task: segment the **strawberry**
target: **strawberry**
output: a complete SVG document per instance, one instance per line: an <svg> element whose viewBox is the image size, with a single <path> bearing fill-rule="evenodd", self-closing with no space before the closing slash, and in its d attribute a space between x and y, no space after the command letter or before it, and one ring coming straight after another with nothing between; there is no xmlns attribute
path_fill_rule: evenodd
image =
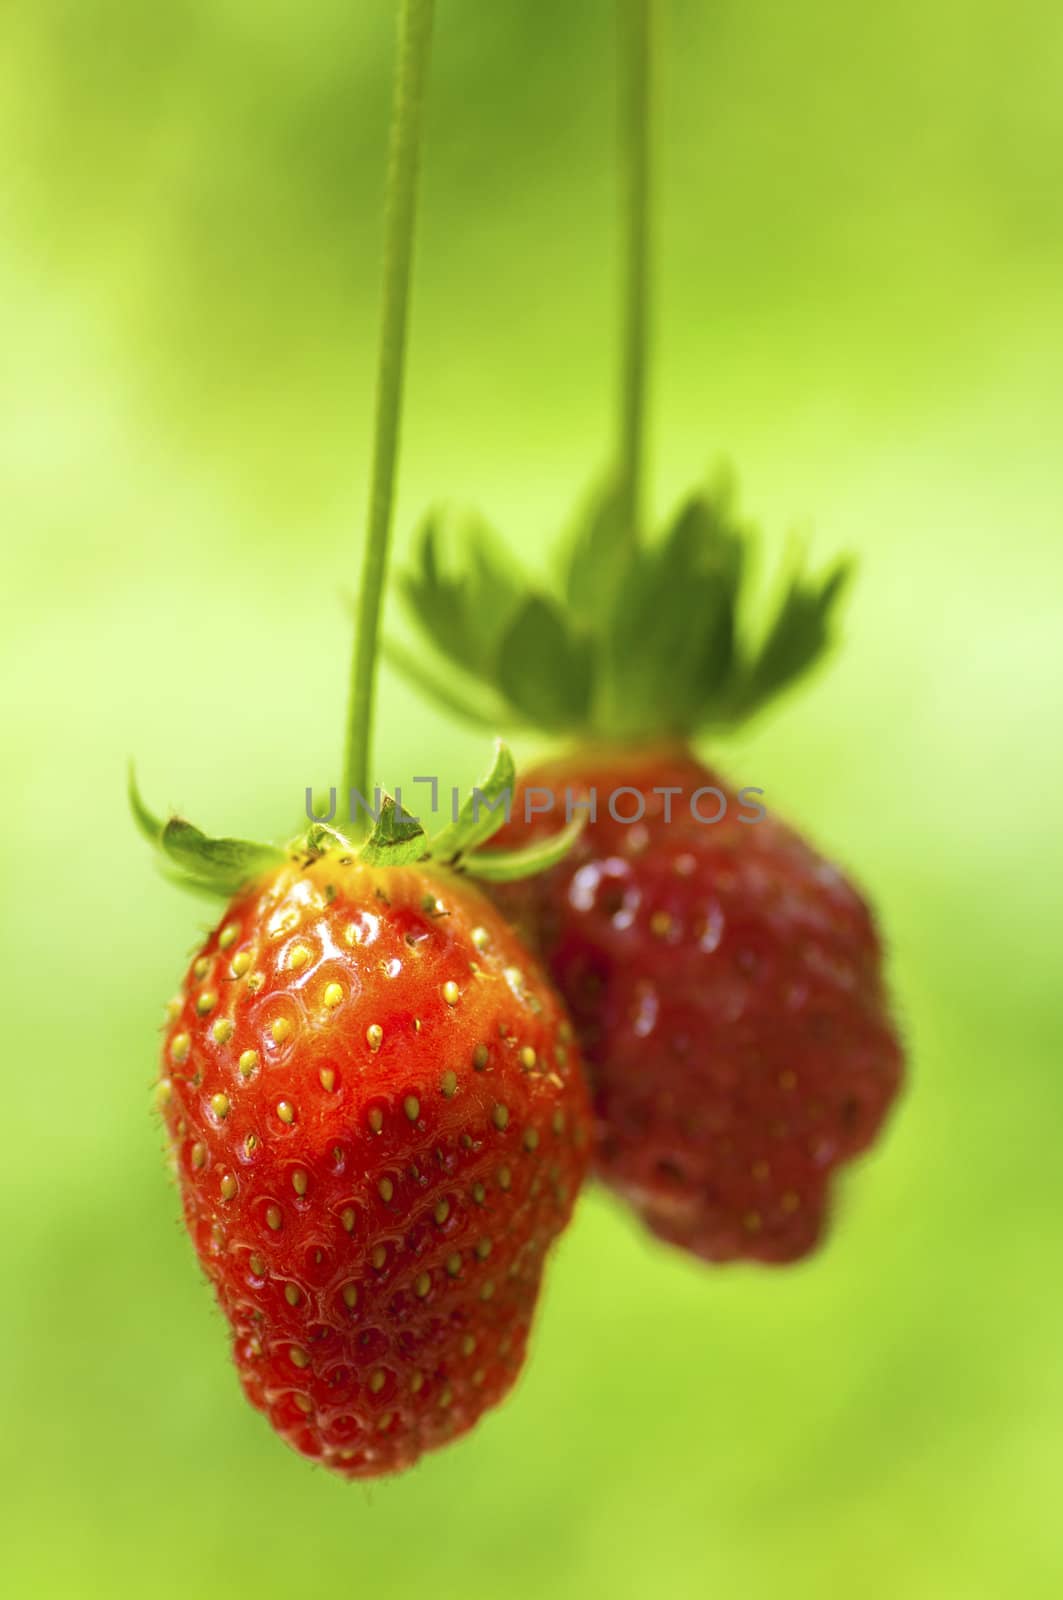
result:
<svg viewBox="0 0 1063 1600"><path fill-rule="evenodd" d="M374 858L407 853L388 824L365 860L337 841L324 855L309 847L271 866L239 890L192 962L166 1028L160 1098L189 1235L231 1328L235 1361L246 1395L292 1447L350 1479L397 1471L466 1431L508 1392L521 1369L547 1250L569 1219L589 1159L590 1110L570 1025L542 972L488 900L461 875L434 861L387 866ZM187 823L153 828L172 860L187 860Z"/></svg>
<svg viewBox="0 0 1063 1600"><path fill-rule="evenodd" d="M483 857L479 849L504 822L497 802L513 786L513 758L500 743L490 775L431 842L392 798L378 805L374 826L358 847L319 821L288 847L209 837L181 818L157 819L130 780L130 809L170 877L230 903L191 965L167 1027L159 1094L189 1234L231 1329L236 1366L247 1396L294 1449L350 1479L395 1472L470 1429L511 1387L522 1366L547 1250L568 1221L589 1158L590 1110L569 1023L541 971L465 872L501 879L550 868L555 845ZM385 266L371 480L345 738L344 789L357 822L357 797L368 794L380 616L396 479L420 141L434 11L433 0L404 0L398 9L398 50L387 188Z"/></svg>
<svg viewBox="0 0 1063 1600"><path fill-rule="evenodd" d="M632 541L620 498L607 494L577 528L552 583L523 575L479 522L466 525L456 566L439 518L429 517L404 591L425 636L454 671L394 653L408 675L474 720L532 726L576 740L569 756L526 773L509 826L494 846L546 839L592 789L598 810L569 856L538 880L495 887L496 899L542 956L573 1016L590 1075L596 1115L595 1167L599 1176L627 1199L655 1234L708 1260L792 1261L814 1249L828 1216L831 1175L872 1143L899 1088L902 1060L881 973L881 949L869 908L844 878L772 814L762 818L692 753L690 741L703 727L736 724L809 668L823 651L845 567L811 578L798 566L790 575L777 610L759 639L745 621L746 533L726 493L693 495L660 541Z"/></svg>
<svg viewBox="0 0 1063 1600"><path fill-rule="evenodd" d="M881 949L869 908L848 881L783 824L746 802L683 745L645 751L590 751L526 772L502 846L547 834L557 823L538 810L548 792L563 815L566 795L598 795L597 815L565 859L543 877L495 887L496 900L536 943L573 1015L590 1073L598 1131L595 1156L597 1174L631 1204L656 1235L709 1261L791 1262L817 1245L827 1217L831 1175L871 1144L898 1090L901 1058L880 975ZM638 822L618 822L606 803L613 794L617 816L645 813ZM531 794L532 821L524 822L527 795Z"/></svg>

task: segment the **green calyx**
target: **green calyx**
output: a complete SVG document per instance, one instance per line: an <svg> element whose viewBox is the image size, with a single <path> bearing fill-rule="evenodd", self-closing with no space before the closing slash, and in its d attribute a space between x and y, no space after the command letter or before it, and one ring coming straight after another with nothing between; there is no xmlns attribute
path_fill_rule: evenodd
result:
<svg viewBox="0 0 1063 1600"><path fill-rule="evenodd" d="M845 558L814 574L797 552L787 561L774 609L760 626L749 620L751 529L739 518L728 486L696 492L685 500L657 540L639 542L629 536L623 495L612 485L593 497L561 544L553 575L539 580L525 574L483 520L431 512L422 525L413 566L402 576L402 592L434 655L427 660L389 643L388 656L401 672L448 709L482 726L532 727L552 733L638 742L669 736L685 737L745 720L807 672L831 643L833 612L851 569ZM440 677L439 656L453 671Z"/></svg>
<svg viewBox="0 0 1063 1600"><path fill-rule="evenodd" d="M318 821L285 846L227 838L212 838L181 817L158 818L141 798L132 767L129 774L129 803L136 826L156 851L163 874L183 888L227 899L264 874L292 860L308 864L328 854L380 868L430 863L492 882L513 881L548 870L567 854L585 823L583 814L546 840L512 851L481 852L481 848L509 821L516 777L513 757L506 744L498 740L491 769L466 798L452 820L432 837L391 796L383 796L369 836L358 846L331 826Z"/></svg>

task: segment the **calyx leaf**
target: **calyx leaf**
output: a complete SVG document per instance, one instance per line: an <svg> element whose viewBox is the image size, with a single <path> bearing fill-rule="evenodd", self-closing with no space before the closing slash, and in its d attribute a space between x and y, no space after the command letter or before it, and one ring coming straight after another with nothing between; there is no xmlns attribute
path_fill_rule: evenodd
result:
<svg viewBox="0 0 1063 1600"><path fill-rule="evenodd" d="M229 898L246 884L286 859L286 852L273 845L231 838L212 838L186 820L175 815L164 821L150 811L139 792L134 770L130 765L128 784L129 803L136 825L156 850L167 876L192 889Z"/></svg>
<svg viewBox="0 0 1063 1600"><path fill-rule="evenodd" d="M469 720L635 742L668 734L683 736L746 719L808 671L831 646L834 614L851 566L843 559L819 573L809 572L801 556L792 561L777 609L766 627L749 627L750 549L757 535L736 512L731 485L726 481L688 495L657 540L637 544L627 537L621 500L610 481L592 497L564 540L553 575L530 579L500 553L496 534L477 518L447 521L449 548L458 550L458 566L443 556L443 529L436 513L422 529L419 556L402 587L436 659L394 657L397 668L450 711ZM448 679L439 656L453 669Z"/></svg>
<svg viewBox="0 0 1063 1600"><path fill-rule="evenodd" d="M409 815L391 795L383 796L373 830L360 846L327 824L315 820L287 851L271 844L210 836L177 815L164 820L150 810L140 794L132 767L129 772L129 802L136 825L156 851L165 876L182 887L228 899L253 879L292 858L311 860L333 853L377 867L399 867L425 862L493 881L507 881L547 869L561 859L579 832L579 823L541 843L516 851L484 853L480 848L509 821L516 774L512 753L503 741L497 740L491 768L462 803L455 818L430 839L419 820Z"/></svg>
<svg viewBox="0 0 1063 1600"><path fill-rule="evenodd" d="M369 836L358 853L363 862L376 866L398 866L410 864L424 858L427 853L427 838L418 820L408 815L391 796L386 796L381 803L379 816Z"/></svg>
<svg viewBox="0 0 1063 1600"><path fill-rule="evenodd" d="M455 863L491 838L509 819L516 774L515 764L509 746L497 739L492 767L461 805L456 819L439 831L431 841L431 856L438 861Z"/></svg>
<svg viewBox="0 0 1063 1600"><path fill-rule="evenodd" d="M471 875L488 882L509 882L537 875L555 866L567 855L586 825L588 817L584 814L573 818L562 830L532 844L510 851L482 851L467 859L466 865Z"/></svg>

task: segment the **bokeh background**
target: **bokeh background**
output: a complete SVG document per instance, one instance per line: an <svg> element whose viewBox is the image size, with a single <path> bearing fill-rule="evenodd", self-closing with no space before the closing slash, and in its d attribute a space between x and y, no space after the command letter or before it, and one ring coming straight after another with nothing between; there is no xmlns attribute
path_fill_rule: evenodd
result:
<svg viewBox="0 0 1063 1600"><path fill-rule="evenodd" d="M669 0L662 48L654 497L660 511L721 455L733 460L770 554L792 526L862 557L842 655L806 692L714 754L856 870L880 905L912 1058L911 1090L881 1149L846 1187L835 1236L819 1259L790 1272L705 1271L650 1244L610 1200L591 1193L555 1261L527 1374L514 1399L466 1442L371 1491L334 1482L279 1446L237 1393L219 1318L194 1268L150 1111L157 1026L203 912L157 878L124 813L124 762L135 752L146 793L220 831L289 831L307 783L335 781L366 478L393 8L386 0L33 1L0 19L0 485L6 566L3 633L3 1313L0 1319L0 1566L13 1596L431 1594L434 1600L610 1595L1035 1600L1063 1587L1063 1292L1060 1288L1063 610L1060 439L1063 434L1063 12L1055 0L902 0L870 9L831 1ZM441 0L426 164L397 546L429 499L475 501L534 559L607 456L617 309L611 0ZM473 778L485 749L385 675L377 768L391 784L419 770Z"/></svg>

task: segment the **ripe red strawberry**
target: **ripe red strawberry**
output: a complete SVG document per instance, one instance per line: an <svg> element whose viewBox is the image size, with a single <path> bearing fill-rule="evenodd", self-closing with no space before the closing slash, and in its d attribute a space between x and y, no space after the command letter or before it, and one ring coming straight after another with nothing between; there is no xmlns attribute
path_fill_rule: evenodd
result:
<svg viewBox="0 0 1063 1600"><path fill-rule="evenodd" d="M755 811L681 745L644 753L593 751L528 772L516 796L513 823L495 838L503 848L547 833L565 813L565 792L597 791L597 814L568 857L543 877L495 887L495 899L538 947L574 1018L591 1080L598 1132L595 1156L598 1175L632 1204L656 1234L713 1262L745 1257L771 1263L794 1260L815 1247L827 1217L831 1174L871 1144L898 1089L902 1063L882 984L880 944L866 902L839 873L774 817L745 822ZM711 785L725 798L726 814L716 823L694 820L690 797ZM524 794L533 787L556 795L554 818L538 815L524 824ZM724 803L705 793L694 802L700 815L711 819ZM630 818L645 804L643 820L625 824L610 815L607 798L623 788L614 810Z"/></svg>
<svg viewBox="0 0 1063 1600"><path fill-rule="evenodd" d="M453 682L420 659L397 658L422 687L472 717L534 725L576 740L577 755L528 774L513 806L514 822L492 847L543 837L565 820L565 790L596 789L598 812L571 854L541 880L498 888L495 897L538 948L573 1015L591 1077L597 1120L596 1171L631 1202L655 1233L709 1260L792 1261L815 1247L827 1216L831 1175L872 1141L899 1086L902 1062L882 980L880 947L869 910L852 886L773 816L750 824L750 810L689 752L698 730L739 722L806 670L824 649L845 565L814 578L794 569L775 615L761 636L750 633L744 594L747 536L726 495L692 497L655 543L633 539L623 498L606 496L577 528L558 579L536 586L496 549L483 525L469 525L457 570L446 560L445 529L430 517L405 591L425 635L459 673ZM554 793L554 812L525 820L524 793L535 787ZM724 790L728 814L714 823L720 802L697 789Z"/></svg>
<svg viewBox="0 0 1063 1600"><path fill-rule="evenodd" d="M547 981L493 907L466 880L425 866L374 867L333 854L312 862L290 860L238 894L192 963L167 1029L163 1055L162 1106L192 1241L232 1329L234 1357L247 1396L294 1449L349 1478L393 1472L466 1431L510 1390L523 1362L546 1251L570 1216L589 1155L589 1109L569 1026Z"/></svg>

